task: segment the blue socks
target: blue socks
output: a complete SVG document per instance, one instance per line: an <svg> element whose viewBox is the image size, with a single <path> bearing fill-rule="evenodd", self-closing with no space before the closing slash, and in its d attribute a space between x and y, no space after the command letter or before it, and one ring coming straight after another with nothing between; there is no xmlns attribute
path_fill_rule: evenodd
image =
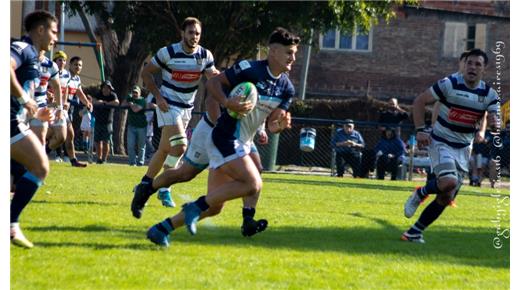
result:
<svg viewBox="0 0 520 290"><path fill-rule="evenodd" d="M43 182L37 177L30 172L28 170L20 179L16 184L16 188L14 196L11 202L10 213L10 222L13 223L18 222L19 216L23 210L31 200L34 195Z"/></svg>
<svg viewBox="0 0 520 290"><path fill-rule="evenodd" d="M206 211L209 207L205 200L205 196L200 196L195 202L196 206L202 211Z"/></svg>
<svg viewBox="0 0 520 290"><path fill-rule="evenodd" d="M160 231L164 233L165 235L169 235L174 229L173 225L171 222L170 218L166 218L165 220L157 224L156 223L156 228Z"/></svg>
<svg viewBox="0 0 520 290"><path fill-rule="evenodd" d="M256 211L255 208L248 208L244 207L242 210L242 213L243 219L249 219L247 218L253 219Z"/></svg>

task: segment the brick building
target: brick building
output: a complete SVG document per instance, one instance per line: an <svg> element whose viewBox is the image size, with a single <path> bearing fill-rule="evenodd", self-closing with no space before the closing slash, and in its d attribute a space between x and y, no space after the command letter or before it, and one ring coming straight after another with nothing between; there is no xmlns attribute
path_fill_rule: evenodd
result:
<svg viewBox="0 0 520 290"><path fill-rule="evenodd" d="M330 31L317 35L314 40L319 42L319 50L313 49L310 60L306 98L340 98L357 97L369 95L381 99L397 97L401 100L409 102L438 79L456 71L460 53L469 48L477 47L486 51L490 59L484 80L494 86L504 99L509 99L509 41L510 37L509 2L503 1L423 1L417 7L407 6L396 8L396 17L387 24L383 21L373 27L368 35L347 35L337 31ZM299 53L297 63L292 73L292 79L298 88L303 58L303 53Z"/></svg>

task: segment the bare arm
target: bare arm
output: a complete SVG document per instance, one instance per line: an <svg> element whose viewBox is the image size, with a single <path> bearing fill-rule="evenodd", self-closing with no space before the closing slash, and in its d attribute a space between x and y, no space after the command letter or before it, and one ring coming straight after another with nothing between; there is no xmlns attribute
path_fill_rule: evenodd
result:
<svg viewBox="0 0 520 290"><path fill-rule="evenodd" d="M157 105L161 111L166 112L168 111L168 105L162 96L160 91L155 82L153 75L161 72L161 67L157 66L150 62L143 69L141 76L143 80L145 86L154 97L155 97Z"/></svg>
<svg viewBox="0 0 520 290"><path fill-rule="evenodd" d="M17 79L15 69L16 71L16 62L12 57L10 61L11 66L10 79L10 91L12 95L16 97L19 103L24 106L27 110L29 115L32 116L36 113L37 108L37 104L33 99L29 97L20 84Z"/></svg>
<svg viewBox="0 0 520 290"><path fill-rule="evenodd" d="M435 103L433 109L431 122L432 126L434 125L438 117L440 109L440 102L438 101L436 102Z"/></svg>
<svg viewBox="0 0 520 290"><path fill-rule="evenodd" d="M416 128L424 128L425 110L426 105L434 103L436 100L429 89L420 94L417 98L416 97L413 103L413 119L415 127Z"/></svg>
<svg viewBox="0 0 520 290"><path fill-rule="evenodd" d="M79 87L77 91L77 93L81 102L89 109L89 112L92 108L92 104L88 99L83 91L81 87Z"/></svg>
<svg viewBox="0 0 520 290"><path fill-rule="evenodd" d="M206 84L206 88L208 89L209 95L211 97L225 108L240 114L244 114L252 108L251 102L241 103L241 95L230 99L229 100L224 92L224 87L230 87L231 85L224 73L222 73L208 80Z"/></svg>

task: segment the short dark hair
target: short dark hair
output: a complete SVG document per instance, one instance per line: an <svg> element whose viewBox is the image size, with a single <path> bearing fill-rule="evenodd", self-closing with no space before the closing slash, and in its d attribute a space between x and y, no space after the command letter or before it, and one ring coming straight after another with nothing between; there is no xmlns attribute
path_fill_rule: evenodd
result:
<svg viewBox="0 0 520 290"><path fill-rule="evenodd" d="M77 62L75 61L80 61L82 60L80 56L75 56L71 58L69 62L70 63Z"/></svg>
<svg viewBox="0 0 520 290"><path fill-rule="evenodd" d="M24 21L24 25L26 32L29 32L40 25L44 25L46 28L49 27L51 22L55 22L58 23L58 19L53 15L47 11L43 10L37 10L33 12L32 12L25 17Z"/></svg>
<svg viewBox="0 0 520 290"><path fill-rule="evenodd" d="M277 27L271 34L269 38L269 44L276 43L278 43L286 46L291 45L298 45L300 41L300 38L286 29L281 27Z"/></svg>
<svg viewBox="0 0 520 290"><path fill-rule="evenodd" d="M469 51L470 50L465 50L467 51L462 52L459 58L459 61L465 60L467 58Z"/></svg>
<svg viewBox="0 0 520 290"><path fill-rule="evenodd" d="M478 48L474 48L467 52L466 58L468 58L470 56L482 56L484 59L484 63L486 66L488 62L488 58L487 53Z"/></svg>
<svg viewBox="0 0 520 290"><path fill-rule="evenodd" d="M182 24L182 28L183 32L186 28L186 27L197 24L201 27L202 27L202 24L200 20L194 17L188 17L186 18L185 18Z"/></svg>

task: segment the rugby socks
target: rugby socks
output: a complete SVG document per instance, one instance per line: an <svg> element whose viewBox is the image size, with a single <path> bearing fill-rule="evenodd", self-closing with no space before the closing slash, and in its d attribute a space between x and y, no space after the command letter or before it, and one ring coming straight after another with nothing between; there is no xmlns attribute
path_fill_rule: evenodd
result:
<svg viewBox="0 0 520 290"><path fill-rule="evenodd" d="M428 205L422 213L418 220L408 231L409 234L419 234L423 231L440 216L446 207L447 206L441 205L434 200Z"/></svg>
<svg viewBox="0 0 520 290"><path fill-rule="evenodd" d="M202 212L207 210L209 207L205 200L205 196L200 196L195 202L195 204Z"/></svg>
<svg viewBox="0 0 520 290"><path fill-rule="evenodd" d="M253 219L256 212L255 208L248 208L244 207L242 210L242 215L244 220L249 219Z"/></svg>
<svg viewBox="0 0 520 290"><path fill-rule="evenodd" d="M149 177L146 175L144 175L141 180L141 183L147 186L148 190L148 194L151 196L156 190L154 190L153 185L153 178Z"/></svg>
<svg viewBox="0 0 520 290"><path fill-rule="evenodd" d="M162 232L166 235L169 235L175 229L170 219L171 218L166 218L165 220L155 225L155 226L158 230Z"/></svg>
<svg viewBox="0 0 520 290"><path fill-rule="evenodd" d="M14 196L11 202L10 213L10 222L13 223L18 222L19 216L23 210L31 200L36 192L43 182L37 177L30 172L28 170L20 179L16 184L16 188Z"/></svg>
<svg viewBox="0 0 520 290"><path fill-rule="evenodd" d="M13 184L15 184L16 185L19 181L20 179L27 171L24 166L17 162L11 159L11 166L10 171L11 169L11 174L13 177Z"/></svg>
<svg viewBox="0 0 520 290"><path fill-rule="evenodd" d="M417 192L420 198L422 199L429 195L430 194L436 194L440 191L439 190L437 186L437 182L436 178L434 178L427 181L426 185L417 190Z"/></svg>

